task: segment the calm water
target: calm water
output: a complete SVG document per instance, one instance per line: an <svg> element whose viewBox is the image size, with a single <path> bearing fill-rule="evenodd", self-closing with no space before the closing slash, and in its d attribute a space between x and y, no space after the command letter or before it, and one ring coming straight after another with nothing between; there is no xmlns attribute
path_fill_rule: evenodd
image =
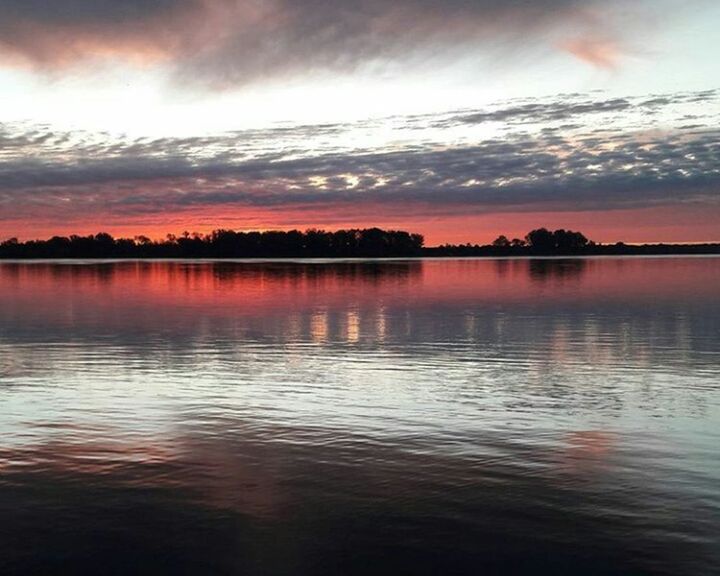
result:
<svg viewBox="0 0 720 576"><path fill-rule="evenodd" d="M654 258L646 259L397 261L393 262L0 264L0 574L477 574L481 573L674 574L705 575L720 572L720 258Z"/></svg>

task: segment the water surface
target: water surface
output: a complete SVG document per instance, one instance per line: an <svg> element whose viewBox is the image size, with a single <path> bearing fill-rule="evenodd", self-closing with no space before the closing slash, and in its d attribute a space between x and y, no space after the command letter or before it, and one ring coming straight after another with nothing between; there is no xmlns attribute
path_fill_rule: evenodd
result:
<svg viewBox="0 0 720 576"><path fill-rule="evenodd" d="M720 258L604 258L606 259L234 262L4 263L0 267L0 566L1 574L476 574L481 573L712 574L720 562Z"/></svg>

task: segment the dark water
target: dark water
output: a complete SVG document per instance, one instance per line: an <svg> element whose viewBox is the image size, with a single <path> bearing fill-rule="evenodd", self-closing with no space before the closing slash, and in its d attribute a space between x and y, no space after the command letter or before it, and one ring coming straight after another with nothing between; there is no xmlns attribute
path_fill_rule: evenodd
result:
<svg viewBox="0 0 720 576"><path fill-rule="evenodd" d="M0 574L8 574L672 574L720 574L720 258L653 258L649 259L413 261L407 262L0 264Z"/></svg>

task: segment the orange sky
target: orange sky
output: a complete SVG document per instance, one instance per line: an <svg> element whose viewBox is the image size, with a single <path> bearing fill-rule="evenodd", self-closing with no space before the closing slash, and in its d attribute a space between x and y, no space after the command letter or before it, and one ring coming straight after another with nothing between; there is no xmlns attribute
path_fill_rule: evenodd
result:
<svg viewBox="0 0 720 576"><path fill-rule="evenodd" d="M22 240L45 238L55 235L92 234L102 231L118 236L131 237L143 234L157 240L169 233L179 235L184 231L206 233L219 228L244 230L321 228L331 230L343 228L379 226L385 228L401 229L424 234L428 246L446 243L489 243L499 235L522 238L531 229L541 227L579 230L597 242L610 243L621 241L630 243L655 242L720 242L720 207L688 205L631 210L539 212L512 212L485 214L455 215L433 217L422 214L409 214L403 218L394 211L384 214L380 210L374 216L367 211L354 216L327 212L294 211L243 210L233 214L214 208L187 210L179 213L132 217L123 219L115 216L89 214L81 218L68 219L23 219L6 224L0 240L14 235Z"/></svg>

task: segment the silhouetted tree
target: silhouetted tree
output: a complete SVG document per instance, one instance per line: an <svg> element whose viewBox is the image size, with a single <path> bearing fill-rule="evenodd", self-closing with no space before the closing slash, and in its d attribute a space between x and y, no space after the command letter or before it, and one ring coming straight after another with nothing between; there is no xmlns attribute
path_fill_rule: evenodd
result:
<svg viewBox="0 0 720 576"><path fill-rule="evenodd" d="M582 233L569 230L559 229L552 232L544 228L530 231L525 238L533 253L548 254L554 253L563 254L570 254L582 251L588 244L588 240Z"/></svg>
<svg viewBox="0 0 720 576"><path fill-rule="evenodd" d="M511 244L507 237L505 235L501 235L493 241L492 245L496 247L502 248L506 248L510 246Z"/></svg>
<svg viewBox="0 0 720 576"><path fill-rule="evenodd" d="M535 252L544 253L548 253L553 251L555 247L555 241L553 233L545 228L541 228L530 231L526 236L525 239L530 248Z"/></svg>
<svg viewBox="0 0 720 576"><path fill-rule="evenodd" d="M583 249L588 243L587 238L580 232L567 231L563 229L559 229L554 232L555 248L560 252L573 252Z"/></svg>

